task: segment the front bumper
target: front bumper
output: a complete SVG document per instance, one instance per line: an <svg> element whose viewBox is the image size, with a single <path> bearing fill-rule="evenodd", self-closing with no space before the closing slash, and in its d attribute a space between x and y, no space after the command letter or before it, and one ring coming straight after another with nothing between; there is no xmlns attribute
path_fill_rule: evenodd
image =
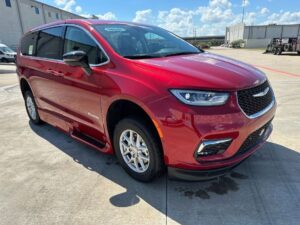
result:
<svg viewBox="0 0 300 225"><path fill-rule="evenodd" d="M226 105L214 107L193 107L180 104L172 97L163 99L155 109L155 114L159 121L161 133L163 134L162 141L164 152L164 160L166 165L171 168L176 168L186 170L205 171L209 171L221 168L231 167L240 162L252 154L262 143L257 144L241 154L238 151L250 135L271 121L275 114L276 108L276 101L268 111L256 118L250 118L245 115L238 106L236 96L232 94ZM232 140L228 148L223 153L203 157L203 160L200 160L195 157L195 152L200 146L203 141L210 140L225 140L228 139ZM169 108L167 110L160 105L168 104ZM267 137L270 135L272 129L269 129Z"/></svg>
<svg viewBox="0 0 300 225"><path fill-rule="evenodd" d="M168 167L168 174L171 179L181 180L194 181L202 181L212 179L216 177L221 176L229 172L233 169L239 165L245 160L248 158L265 143L268 138L272 132L272 125L270 124L267 129L262 140L253 147L246 152L242 154L237 154L231 158L226 160L222 161L223 165L222 167L211 169L198 170L186 169L179 168L173 167Z"/></svg>
<svg viewBox="0 0 300 225"><path fill-rule="evenodd" d="M168 167L168 177L173 180L177 180L194 181L204 181L216 178L220 176L224 175L228 173L233 169L240 165L245 159L236 164L220 168L208 170L192 170L182 169L178 168Z"/></svg>

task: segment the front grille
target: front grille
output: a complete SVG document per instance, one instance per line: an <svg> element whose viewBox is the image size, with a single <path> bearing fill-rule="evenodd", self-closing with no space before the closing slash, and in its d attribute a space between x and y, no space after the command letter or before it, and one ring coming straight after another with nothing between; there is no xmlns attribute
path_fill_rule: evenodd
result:
<svg viewBox="0 0 300 225"><path fill-rule="evenodd" d="M248 137L242 145L238 151L235 155L236 156L242 155L243 154L247 152L253 148L260 143L264 139L265 133L267 130L271 123L271 121L269 121L269 122L259 129L255 131L251 134Z"/></svg>
<svg viewBox="0 0 300 225"><path fill-rule="evenodd" d="M273 99L273 93L268 81L265 81L264 83L256 87L238 91L237 93L238 99L238 103L241 108L247 116L250 116L263 110L269 106L272 103ZM263 92L268 88L269 88L269 90L265 95L258 97L256 97L252 96Z"/></svg>

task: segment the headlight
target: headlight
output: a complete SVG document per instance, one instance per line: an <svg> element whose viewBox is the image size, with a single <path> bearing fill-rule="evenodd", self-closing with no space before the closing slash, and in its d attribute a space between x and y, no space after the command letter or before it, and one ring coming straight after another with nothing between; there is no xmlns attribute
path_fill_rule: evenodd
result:
<svg viewBox="0 0 300 225"><path fill-rule="evenodd" d="M230 94L226 93L216 92L205 91L185 90L183 90L173 89L169 91L175 96L182 102L189 105L200 106L212 106L221 105L225 104Z"/></svg>

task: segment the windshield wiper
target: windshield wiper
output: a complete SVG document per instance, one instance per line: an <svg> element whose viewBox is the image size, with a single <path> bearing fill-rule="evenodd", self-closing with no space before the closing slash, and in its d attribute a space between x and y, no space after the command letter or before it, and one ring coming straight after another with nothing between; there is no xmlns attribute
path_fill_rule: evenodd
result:
<svg viewBox="0 0 300 225"><path fill-rule="evenodd" d="M133 55L123 56L124 58L133 59L142 59L155 58L159 58L171 56L181 55L194 54L198 54L203 52L196 52L188 51L186 52L178 52L166 54L162 55L152 54L153 55L149 54Z"/></svg>
<svg viewBox="0 0 300 225"><path fill-rule="evenodd" d="M143 59L154 58L158 58L162 56L156 55L149 55L145 54L143 55L133 55L123 56L124 58L133 59Z"/></svg>
<svg viewBox="0 0 300 225"><path fill-rule="evenodd" d="M164 55L165 57L172 56L183 55L194 54L198 54L202 52L178 52L176 53L171 53Z"/></svg>

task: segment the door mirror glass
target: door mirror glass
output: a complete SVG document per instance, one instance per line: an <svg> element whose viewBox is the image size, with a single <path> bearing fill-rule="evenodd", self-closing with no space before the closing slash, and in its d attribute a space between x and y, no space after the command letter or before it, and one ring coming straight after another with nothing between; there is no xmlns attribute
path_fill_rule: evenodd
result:
<svg viewBox="0 0 300 225"><path fill-rule="evenodd" d="M89 65L88 58L87 54L83 51L70 51L72 52L68 52L63 55L63 60L67 65L75 67L76 66L82 67L86 74L90 75L92 72L92 71Z"/></svg>
<svg viewBox="0 0 300 225"><path fill-rule="evenodd" d="M2 56L4 54L1 50L0 53Z"/></svg>

